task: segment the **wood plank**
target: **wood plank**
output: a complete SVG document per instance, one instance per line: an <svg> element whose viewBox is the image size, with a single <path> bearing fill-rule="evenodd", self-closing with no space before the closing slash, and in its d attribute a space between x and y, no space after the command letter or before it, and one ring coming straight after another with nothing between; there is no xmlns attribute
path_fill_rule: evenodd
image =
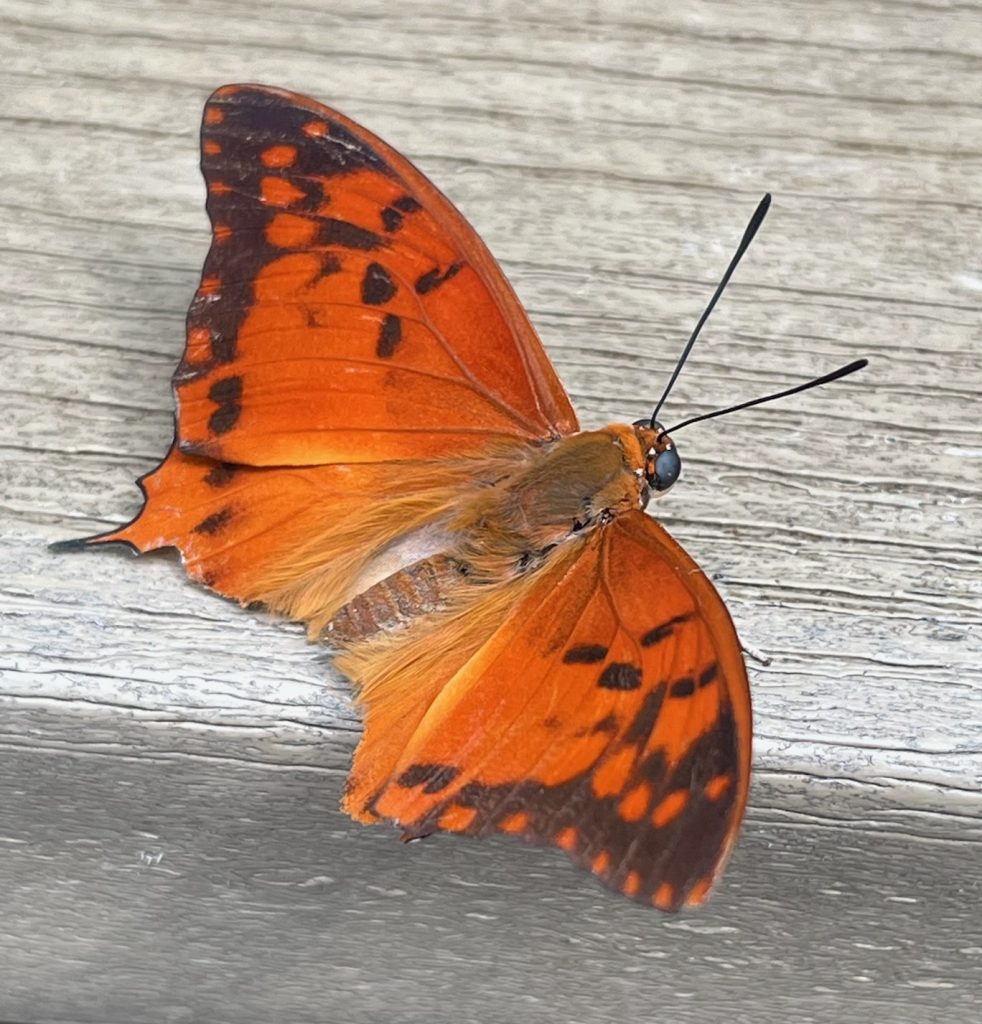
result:
<svg viewBox="0 0 982 1024"><path fill-rule="evenodd" d="M18 938L3 950L0 1005L8 1021L208 1021L217 1024L462 1021L495 1024L565 1020L603 1024L648 1019L745 1022L927 1020L942 1005L952 1019L971 1020L977 1000L980 946L964 928L966 906L977 903L978 842L894 835L828 816L819 829L798 816L763 822L753 814L721 893L701 913L667 918L611 896L559 854L503 839L478 842L439 836L405 847L391 830L353 826L336 808L343 776L336 767L284 758L290 734L232 738L213 730L208 754L185 727L166 730L133 717L75 713L73 731L35 712L29 744L3 736L0 785L15 826L4 828L5 925Z"/></svg>

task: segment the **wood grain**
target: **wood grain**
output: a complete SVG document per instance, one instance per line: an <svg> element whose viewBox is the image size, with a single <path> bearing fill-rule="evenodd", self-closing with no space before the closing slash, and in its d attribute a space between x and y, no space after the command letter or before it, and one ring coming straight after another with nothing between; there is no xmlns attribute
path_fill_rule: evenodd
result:
<svg viewBox="0 0 982 1024"><path fill-rule="evenodd" d="M982 9L978 4L799 2L453 4L215 0L142 4L0 0L2 307L0 358L0 893L0 1019L19 1022L636 1020L773 1022L967 1019L982 981L982 797L982 513L980 306ZM350 825L335 806L359 724L344 684L295 628L193 589L168 557L49 554L45 544L126 520L139 506L132 480L160 458L171 436L170 372L183 346L183 318L209 240L195 147L200 104L225 81L260 81L297 89L347 111L417 161L479 229L517 287L588 428L646 413L762 191L775 193L774 209L678 385L668 415L677 419L780 387L866 354L872 366L851 382L680 434L686 478L655 511L722 587L744 640L773 659L752 669L758 738L749 824L722 891L705 911L667 921L616 900L547 851L445 838L404 848L392 833Z"/></svg>

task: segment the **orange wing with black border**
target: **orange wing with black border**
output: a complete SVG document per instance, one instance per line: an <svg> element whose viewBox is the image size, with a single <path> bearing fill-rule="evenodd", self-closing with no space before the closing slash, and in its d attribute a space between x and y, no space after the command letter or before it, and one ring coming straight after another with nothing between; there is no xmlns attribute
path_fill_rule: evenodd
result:
<svg viewBox="0 0 982 1024"><path fill-rule="evenodd" d="M531 444L579 429L571 404L519 302L482 241L458 211L412 164L358 124L306 97L261 85L231 85L216 90L204 108L201 145L213 239L188 317L186 350L174 377L177 408L175 444L161 466L140 480L146 503L134 522L78 544L127 543L141 552L168 545L179 548L191 576L224 594L322 620L329 604L298 604L281 596L322 565L351 565L451 500L463 478L442 465L449 458ZM341 598L354 570L321 587Z"/></svg>
<svg viewBox="0 0 982 1024"><path fill-rule="evenodd" d="M397 678L366 692L366 734L356 759L345 807L363 820L391 819L415 837L439 830L479 835L500 831L559 846L612 887L637 900L668 910L702 902L729 853L744 811L750 770L751 722L749 690L740 644L725 606L709 580L664 529L641 512L634 511L593 533L546 571L490 639L438 691L409 730L373 731L373 722L412 680ZM377 765L392 765L387 777L379 778Z"/></svg>
<svg viewBox="0 0 982 1024"><path fill-rule="evenodd" d="M343 115L302 96L262 86L228 86L215 91L204 109L201 156L214 239L189 316L187 350L175 377L180 451L250 465L308 465L426 459L482 448L498 438L542 439L578 430L570 402L516 296L478 235L444 196L405 158Z"/></svg>

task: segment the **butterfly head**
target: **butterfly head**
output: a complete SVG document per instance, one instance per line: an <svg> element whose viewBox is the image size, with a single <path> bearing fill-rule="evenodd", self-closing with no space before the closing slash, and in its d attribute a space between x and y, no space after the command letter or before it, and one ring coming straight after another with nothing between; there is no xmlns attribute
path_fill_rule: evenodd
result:
<svg viewBox="0 0 982 1024"><path fill-rule="evenodd" d="M646 490L643 502L646 506L651 491L666 492L675 482L681 473L681 460L675 444L659 423L652 424L648 419L636 421L633 426L644 457L644 465L636 471L643 479L643 485Z"/></svg>

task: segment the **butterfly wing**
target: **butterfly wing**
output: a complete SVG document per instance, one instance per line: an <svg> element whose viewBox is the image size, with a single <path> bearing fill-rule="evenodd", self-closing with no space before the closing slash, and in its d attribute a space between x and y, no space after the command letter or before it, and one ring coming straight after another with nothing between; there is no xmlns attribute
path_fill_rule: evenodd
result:
<svg viewBox="0 0 982 1024"><path fill-rule="evenodd" d="M482 448L502 437L534 440L576 431L578 425L569 400L518 300L488 250L459 212L411 163L353 121L305 97L269 87L239 85L219 88L205 106L202 129L202 164L214 239L188 319L188 345L175 379L181 451L251 465L305 465L423 459Z"/></svg>
<svg viewBox="0 0 982 1024"><path fill-rule="evenodd" d="M86 543L125 542L142 552L166 545L178 547L192 576L228 596L264 602L289 614L320 621L352 592L359 561L451 503L463 479L447 458L524 445L578 429L570 402L517 298L485 246L457 210L411 163L343 115L302 96L262 86L225 86L207 100L202 123L202 162L213 234L201 281L188 313L186 350L173 379L177 403L175 444L161 466L140 481L146 501L136 520Z"/></svg>
<svg viewBox="0 0 982 1024"><path fill-rule="evenodd" d="M742 817L749 779L751 728L749 690L739 641L723 602L705 575L657 522L635 511L592 534L543 573L501 625L431 699L396 759L382 749L380 761L394 765L386 780L373 777L374 748L392 744L393 737L372 731L373 716L385 716L384 703L415 683L407 675L366 691L366 735L353 774L346 807L359 818L391 818L415 836L441 829L478 835L500 830L558 846L616 890L667 910L702 901L727 857Z"/></svg>
<svg viewBox="0 0 982 1024"><path fill-rule="evenodd" d="M263 467L226 463L181 452L175 443L162 464L138 481L145 498L143 508L131 522L110 532L79 541L65 541L53 547L68 550L108 543L125 543L139 553L165 547L178 547L187 573L195 580L224 595L246 603L257 602L308 624L315 635L331 615L362 589L360 583L374 556L401 537L419 531L451 506L470 481L469 464L404 463L395 472L387 464Z"/></svg>

